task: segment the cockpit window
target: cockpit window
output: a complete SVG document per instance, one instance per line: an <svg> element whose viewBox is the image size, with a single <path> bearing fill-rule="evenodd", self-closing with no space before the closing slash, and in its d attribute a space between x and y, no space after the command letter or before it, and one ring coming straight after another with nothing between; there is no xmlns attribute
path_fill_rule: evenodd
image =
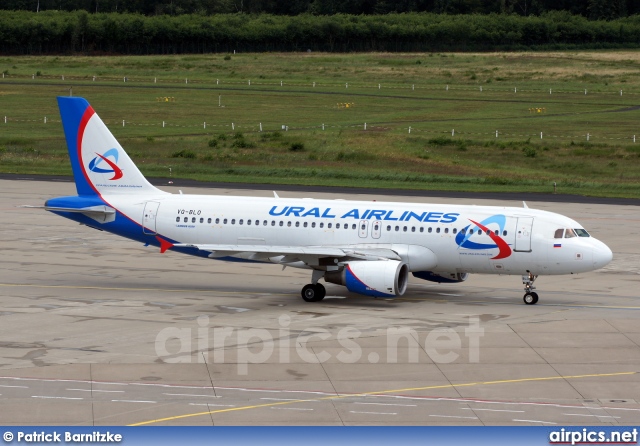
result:
<svg viewBox="0 0 640 446"><path fill-rule="evenodd" d="M555 232L554 238L558 239L563 238L564 233L564 229L560 228L562 229L557 229Z"/></svg>
<svg viewBox="0 0 640 446"><path fill-rule="evenodd" d="M565 238L571 238L576 237L576 234L573 229L568 228L565 232Z"/></svg>
<svg viewBox="0 0 640 446"><path fill-rule="evenodd" d="M590 237L590 235L586 230L582 229L574 229L575 233L580 237Z"/></svg>

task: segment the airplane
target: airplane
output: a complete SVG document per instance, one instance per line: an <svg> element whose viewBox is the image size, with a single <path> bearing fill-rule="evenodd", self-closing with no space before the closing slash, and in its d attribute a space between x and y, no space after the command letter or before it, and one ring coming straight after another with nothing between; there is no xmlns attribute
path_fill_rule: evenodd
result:
<svg viewBox="0 0 640 446"><path fill-rule="evenodd" d="M280 198L254 197L173 194L160 190L148 182L87 101L79 97L58 97L58 103L78 195L48 199L42 208L83 225L160 248L160 252L172 251L222 261L270 263L309 270L312 280L301 289L303 301L318 302L326 296L326 290L319 280L344 286L348 291L372 297L391 298L403 295L407 290L410 272L416 278L439 283L456 283L466 281L471 274L519 275L524 285L524 303L530 305L539 302L534 283L539 276L584 273L602 268L612 260L612 251L602 242L593 237L577 222L560 214L527 208L465 205Z"/></svg>

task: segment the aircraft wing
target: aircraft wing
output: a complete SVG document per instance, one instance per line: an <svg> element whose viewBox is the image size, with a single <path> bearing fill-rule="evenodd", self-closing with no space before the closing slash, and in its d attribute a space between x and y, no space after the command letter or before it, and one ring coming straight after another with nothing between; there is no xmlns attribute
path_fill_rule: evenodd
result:
<svg viewBox="0 0 640 446"><path fill-rule="evenodd" d="M294 262L299 260L309 264L308 258L334 258L343 261L354 259L367 260L379 260L383 259L402 260L394 250L382 248L368 248L364 249L355 247L307 246L281 246L259 245L193 244L174 244L173 247L188 247L211 252L210 257L217 257L236 256L256 260L284 256L282 263Z"/></svg>

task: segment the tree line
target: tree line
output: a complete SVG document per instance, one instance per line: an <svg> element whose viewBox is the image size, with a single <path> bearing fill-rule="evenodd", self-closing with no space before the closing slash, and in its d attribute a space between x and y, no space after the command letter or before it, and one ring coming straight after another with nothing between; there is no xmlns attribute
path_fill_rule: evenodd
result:
<svg viewBox="0 0 640 446"><path fill-rule="evenodd" d="M439 14L488 14L495 13L524 15L539 15L551 11L565 11L594 20L610 20L640 13L640 0L285 0L147 0L1 0L0 9L6 10L45 11L51 10L68 11L83 10L91 13L122 12L136 13L144 15L160 15L242 13L254 14L295 15L307 13L317 15L351 14L356 15L370 15L413 12L429 12Z"/></svg>
<svg viewBox="0 0 640 446"><path fill-rule="evenodd" d="M424 13L408 13L377 15L345 15L316 16L308 14L281 16L266 14L167 15L151 16L129 13L100 13L49 11L38 12L6 11L0 14L0 52L7 54L53 54L76 53L99 54L163 54L223 52L304 51L353 52L357 51L422 52L439 51L545 49L638 47L640 43L640 15L608 21L594 21L566 12L551 12L538 16L521 16L513 14L455 15Z"/></svg>

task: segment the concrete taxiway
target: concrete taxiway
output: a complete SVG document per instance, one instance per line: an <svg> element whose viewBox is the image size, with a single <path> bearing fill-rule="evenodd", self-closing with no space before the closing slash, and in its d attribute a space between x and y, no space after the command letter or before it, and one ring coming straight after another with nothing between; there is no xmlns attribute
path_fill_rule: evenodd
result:
<svg viewBox="0 0 640 446"><path fill-rule="evenodd" d="M16 208L23 204L40 205L49 197L75 194L73 183L0 180L0 420L2 424L68 424L72 425L387 424L501 424L566 425L577 424L636 424L640 423L640 207L619 205L528 202L528 206L558 212L576 219L614 251L614 261L601 271L575 276L540 277L536 283L541 300L536 306L524 306L519 276L473 276L462 284L440 285L413 279L405 296L394 300L381 300L350 294L342 287L327 285L328 297L320 303L303 303L298 292L309 280L309 272L270 265L233 264L167 253L82 226L40 210ZM362 195L356 198L395 201L521 205L512 201ZM183 192L271 196L267 191L187 189ZM324 193L284 192L279 195L349 199L357 197Z"/></svg>

